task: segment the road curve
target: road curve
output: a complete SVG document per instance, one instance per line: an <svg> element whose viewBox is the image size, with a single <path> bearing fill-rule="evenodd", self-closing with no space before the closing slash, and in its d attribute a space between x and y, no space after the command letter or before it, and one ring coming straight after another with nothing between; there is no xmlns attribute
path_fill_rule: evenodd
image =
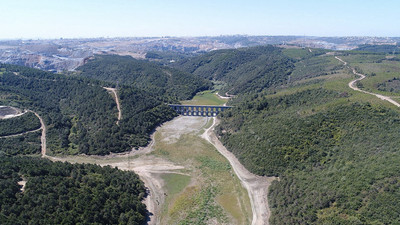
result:
<svg viewBox="0 0 400 225"><path fill-rule="evenodd" d="M278 178L272 177L268 177L258 176L251 173L241 164L234 154L228 151L219 140L213 131L219 121L215 118L212 126L205 131L202 136L206 140L212 144L230 163L234 171L240 180L243 186L247 189L251 204L253 216L252 225L269 225L269 221L270 213L268 201L268 190L271 182Z"/></svg>
<svg viewBox="0 0 400 225"><path fill-rule="evenodd" d="M357 82L367 77L363 74L359 73L356 72L355 68L352 68L348 66L346 67L350 68L355 75L359 76L360 77L348 83L348 85L351 89L367 94L373 95L379 98L379 99L387 101L394 105L398 107L400 107L400 104L392 99L390 97L378 94L359 89L356 85ZM347 64L348 63L336 56L334 57L341 62L346 66Z"/></svg>

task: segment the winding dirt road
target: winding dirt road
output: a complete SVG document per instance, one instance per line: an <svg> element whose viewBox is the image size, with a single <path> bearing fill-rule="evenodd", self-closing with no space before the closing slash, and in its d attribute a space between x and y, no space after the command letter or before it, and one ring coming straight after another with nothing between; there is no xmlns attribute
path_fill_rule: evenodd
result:
<svg viewBox="0 0 400 225"><path fill-rule="evenodd" d="M383 95L377 94L363 90L359 89L356 85L357 82L366 78L366 76L360 73L357 73L355 69L348 66L347 66L347 62L346 62L338 57L336 55L335 57L336 59L343 63L343 64L352 70L353 74L354 74L360 77L348 83L348 86L352 89L360 92L378 97L379 99L387 101L394 105L398 107L400 107L400 104L392 99L392 98Z"/></svg>
<svg viewBox="0 0 400 225"><path fill-rule="evenodd" d="M272 177L264 177L255 175L249 172L239 161L234 154L228 151L219 140L213 131L219 121L215 118L212 126L205 131L202 136L206 140L212 144L230 163L234 171L240 180L243 186L247 189L251 204L253 216L252 225L269 225L269 221L270 213L268 202L268 189L271 184L271 182L278 178Z"/></svg>
<svg viewBox="0 0 400 225"><path fill-rule="evenodd" d="M120 121L122 117L122 113L120 105L119 99L116 88L104 87L103 86L104 90L105 88L106 90L111 92L116 102L118 111L118 122L117 120L116 124L119 125L119 121Z"/></svg>

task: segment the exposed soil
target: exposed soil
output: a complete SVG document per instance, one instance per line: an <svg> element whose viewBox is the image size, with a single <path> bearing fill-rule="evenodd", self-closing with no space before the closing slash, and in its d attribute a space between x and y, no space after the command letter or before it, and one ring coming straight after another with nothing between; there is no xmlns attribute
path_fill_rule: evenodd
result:
<svg viewBox="0 0 400 225"><path fill-rule="evenodd" d="M215 146L216 149L226 158L227 158L236 174L240 180L243 186L247 189L249 196L252 208L253 216L252 225L268 225L269 223L270 212L268 202L268 189L272 181L278 178L273 177L264 177L255 175L249 172L238 160L232 153L228 151L218 139L213 130L219 122L216 117L212 126L206 130L202 136L205 139Z"/></svg>
<svg viewBox="0 0 400 225"><path fill-rule="evenodd" d="M22 186L20 190L22 191L20 192L24 192L26 183L27 182L23 177L23 180L19 181L18 180L18 185L21 185Z"/></svg>
<svg viewBox="0 0 400 225"><path fill-rule="evenodd" d="M24 112L19 109L9 106L0 106L0 119L7 119L16 117L24 115L27 112Z"/></svg>

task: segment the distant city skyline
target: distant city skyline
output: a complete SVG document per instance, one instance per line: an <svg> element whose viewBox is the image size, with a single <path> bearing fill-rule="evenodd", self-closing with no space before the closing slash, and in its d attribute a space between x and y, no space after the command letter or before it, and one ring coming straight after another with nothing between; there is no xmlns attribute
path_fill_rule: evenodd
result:
<svg viewBox="0 0 400 225"><path fill-rule="evenodd" d="M195 1L173 0L164 1L158 0L115 0L111 1L89 0L82 1L74 0L60 0L56 1L46 0L0 0L2 11L0 39L47 39L70 38L121 37L150 37L173 36L179 37L190 36L251 35L346 36L363 36L400 37L400 26L397 25L400 20L400 1L392 0L328 0L324 1L316 0L305 0L301 1L289 0L272 1L268 0L209 0Z"/></svg>

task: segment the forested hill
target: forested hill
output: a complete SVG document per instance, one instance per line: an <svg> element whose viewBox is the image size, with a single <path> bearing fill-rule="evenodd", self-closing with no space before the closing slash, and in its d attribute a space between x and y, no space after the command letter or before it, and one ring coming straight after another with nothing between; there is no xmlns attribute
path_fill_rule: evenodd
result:
<svg viewBox="0 0 400 225"><path fill-rule="evenodd" d="M135 173L122 171L113 168L87 164L54 163L46 159L33 158L7 157L1 156L0 161L0 224L6 225L27 224L144 224L146 220L146 208L142 201L145 194L145 188L143 183ZM25 188L17 183L20 181L26 181Z"/></svg>
<svg viewBox="0 0 400 225"><path fill-rule="evenodd" d="M221 124L216 130L225 146L236 155L246 168L259 175L279 176L281 180L274 182L270 188L269 201L272 214L270 224L400 224L400 153L399 149L400 141L400 111L387 102L372 96L354 91L348 87L348 83L355 78L351 70L346 69L332 54L314 55L307 53L309 49L287 49L282 51L286 56L296 59L290 81L284 86L252 94L240 94L230 104L237 106L221 113ZM374 92L378 92L376 84L398 75L400 64L387 58L385 54L369 54L346 53L348 56L340 56L359 71L369 74L362 82L362 87ZM387 95L393 95L392 91L385 94L382 90L381 93Z"/></svg>
<svg viewBox="0 0 400 225"><path fill-rule="evenodd" d="M242 93L257 92L271 86L279 85L286 82L294 66L294 60L283 54L281 48L269 46L256 47L213 51L203 55L184 59L175 63L174 67L210 80L224 81L228 85L219 92L223 93L236 94Z"/></svg>
<svg viewBox="0 0 400 225"><path fill-rule="evenodd" d="M119 92L122 106L123 116L119 126L116 124L118 112L115 101L109 93L103 88L104 82L74 77L69 77L26 67L12 65L0 64L0 105L10 105L18 108L34 110L44 118L47 128L47 140L48 154L56 153L67 154L98 154L103 155L112 152L122 152L131 150L132 148L146 145L154 128L175 116L174 112L163 102L161 97L130 86L120 86ZM10 155L39 152L40 139L33 140L38 137L33 134L25 137L10 138L1 140L1 151ZM0 127L2 129L10 131L9 127ZM27 126L27 131L36 127Z"/></svg>
<svg viewBox="0 0 400 225"><path fill-rule="evenodd" d="M211 88L211 82L194 75L177 70L172 68L161 66L155 63L142 60L135 59L129 56L107 55L95 55L93 59L91 59L84 65L76 69L81 72L80 75L85 77L127 85L132 85L138 88L155 94L156 95L165 95L180 100L190 99L197 92Z"/></svg>
<svg viewBox="0 0 400 225"><path fill-rule="evenodd" d="M353 50L356 51L361 51L375 53L380 53L395 54L399 54L400 52L400 45L374 45L364 44L366 45L361 45L357 48Z"/></svg>

